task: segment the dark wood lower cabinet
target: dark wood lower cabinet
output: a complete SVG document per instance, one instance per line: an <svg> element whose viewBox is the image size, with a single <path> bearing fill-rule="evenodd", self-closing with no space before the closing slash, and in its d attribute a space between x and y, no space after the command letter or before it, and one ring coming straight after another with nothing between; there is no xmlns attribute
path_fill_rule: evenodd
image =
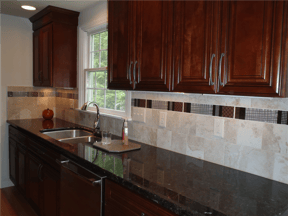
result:
<svg viewBox="0 0 288 216"><path fill-rule="evenodd" d="M168 211L157 204L153 203L150 201L136 194L114 182L107 179L105 181L105 216L149 216L174 216L175 214Z"/></svg>
<svg viewBox="0 0 288 216"><path fill-rule="evenodd" d="M9 169L10 175L9 173L10 179L14 184L16 186L17 186L16 175L16 170L17 158L16 156L17 152L17 148L16 141L15 141L11 139L9 139Z"/></svg>

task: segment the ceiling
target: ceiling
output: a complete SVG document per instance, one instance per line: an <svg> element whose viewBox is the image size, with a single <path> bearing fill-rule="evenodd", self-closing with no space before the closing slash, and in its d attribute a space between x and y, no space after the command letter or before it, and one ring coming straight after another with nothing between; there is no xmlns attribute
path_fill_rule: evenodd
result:
<svg viewBox="0 0 288 216"><path fill-rule="evenodd" d="M29 18L43 9L47 6L50 5L54 6L71 10L80 12L94 4L99 1L1 1L1 14L5 14L22 17L27 18ZM21 5L30 5L36 7L36 11L28 11L21 8Z"/></svg>

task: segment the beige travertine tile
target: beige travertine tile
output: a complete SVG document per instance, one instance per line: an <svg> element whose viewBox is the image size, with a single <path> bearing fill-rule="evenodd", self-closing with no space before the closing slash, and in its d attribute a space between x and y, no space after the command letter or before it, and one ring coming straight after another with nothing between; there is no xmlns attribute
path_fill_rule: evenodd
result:
<svg viewBox="0 0 288 216"><path fill-rule="evenodd" d="M153 128L147 127L143 124L137 122L133 123L134 139L141 142L155 146L156 146L157 142L157 130Z"/></svg>
<svg viewBox="0 0 288 216"><path fill-rule="evenodd" d="M131 91L131 98L140 99L146 99L146 92L135 91Z"/></svg>
<svg viewBox="0 0 288 216"><path fill-rule="evenodd" d="M288 142L287 137L288 139L287 131L288 133L288 129L287 125L282 125L265 123L263 131L262 145L262 149L271 152L280 153L283 155L284 155L288 156Z"/></svg>
<svg viewBox="0 0 288 216"><path fill-rule="evenodd" d="M156 100L163 101L180 102L189 102L190 100L189 94L185 93L175 93L157 92L146 92L146 96L147 100Z"/></svg>
<svg viewBox="0 0 288 216"><path fill-rule="evenodd" d="M251 107L254 108L268 109L283 110L288 111L288 98L258 98L256 97L251 99Z"/></svg>
<svg viewBox="0 0 288 216"><path fill-rule="evenodd" d="M237 135L239 127L239 120L235 119L224 118L224 140L230 143L236 144L237 142Z"/></svg>
<svg viewBox="0 0 288 216"><path fill-rule="evenodd" d="M208 160L207 161L222 165L224 165L224 161L225 147L226 143L221 140L222 139L214 140L205 139L205 143L204 145L205 147L204 160Z"/></svg>
<svg viewBox="0 0 288 216"><path fill-rule="evenodd" d="M176 112L172 111L167 111L167 114L166 129L170 130L174 132L182 133L186 133L186 134L190 132L194 134L196 133L196 129L197 115L189 113Z"/></svg>
<svg viewBox="0 0 288 216"><path fill-rule="evenodd" d="M128 121L128 135L129 139L133 139L134 138L134 134L133 123L132 121Z"/></svg>
<svg viewBox="0 0 288 216"><path fill-rule="evenodd" d="M197 115L196 126L196 136L213 139L214 137L214 117L210 116L202 115Z"/></svg>
<svg viewBox="0 0 288 216"><path fill-rule="evenodd" d="M240 162L242 151L244 147L239 145L231 145L227 144L225 147L224 160L224 165L228 167L234 168L235 169L239 169Z"/></svg>
<svg viewBox="0 0 288 216"><path fill-rule="evenodd" d="M172 132L172 136L171 149L169 150L183 154L186 154L187 138L187 133L182 133Z"/></svg>
<svg viewBox="0 0 288 216"><path fill-rule="evenodd" d="M171 150L171 144L172 136L172 132L170 130L164 129L159 128L158 130L157 128L157 147L159 147L169 150Z"/></svg>
<svg viewBox="0 0 288 216"><path fill-rule="evenodd" d="M243 146L243 151L242 149L239 167L240 170L247 172L264 177L271 179L273 177L274 159L275 158L274 153L261 150L262 149L255 149L247 146Z"/></svg>
<svg viewBox="0 0 288 216"><path fill-rule="evenodd" d="M288 184L288 157L286 156L281 155L276 153L275 156L274 167L273 174L273 178L274 180L282 182Z"/></svg>
<svg viewBox="0 0 288 216"><path fill-rule="evenodd" d="M162 113L162 111L154 109L146 109L146 126L152 127L154 128L158 128L159 126L159 116L161 111Z"/></svg>
<svg viewBox="0 0 288 216"><path fill-rule="evenodd" d="M122 137L122 130L124 122L122 119L115 119L115 123L114 134ZM129 136L129 127L128 129L128 138Z"/></svg>
<svg viewBox="0 0 288 216"><path fill-rule="evenodd" d="M204 138L195 136L193 135L188 135L187 142L186 151L186 155L201 159L204 159L205 147L205 142Z"/></svg>
<svg viewBox="0 0 288 216"><path fill-rule="evenodd" d="M253 121L244 120L246 121L239 121L239 127L237 135L237 145L249 146L253 148L261 149L262 147L262 143L263 127L265 123Z"/></svg>

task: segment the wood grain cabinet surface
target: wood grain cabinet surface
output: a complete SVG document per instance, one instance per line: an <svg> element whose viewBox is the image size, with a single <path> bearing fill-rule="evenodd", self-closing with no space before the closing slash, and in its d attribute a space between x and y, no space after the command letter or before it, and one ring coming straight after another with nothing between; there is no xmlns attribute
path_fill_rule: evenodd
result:
<svg viewBox="0 0 288 216"><path fill-rule="evenodd" d="M287 58L288 54L287 43L287 11L288 6L287 2L267 1L234 1L171 1L161 2L155 1L145 2L138 1L133 3L109 1L109 56L108 67L109 71L108 88L115 89L186 92L195 93L223 94L240 95L282 97L286 96ZM126 8L120 12L114 8ZM118 63L124 55L124 62Z"/></svg>
<svg viewBox="0 0 288 216"><path fill-rule="evenodd" d="M46 158L55 157L49 152L43 152L42 149L37 147L38 144L32 140L26 135L11 126L9 128L9 156L10 178L17 188L24 196L38 215L45 216L56 216L60 215L60 205L59 201L60 187L60 171L55 168Z"/></svg>
<svg viewBox="0 0 288 216"><path fill-rule="evenodd" d="M148 200L138 195L110 180L106 179L105 182L105 216L116 216L114 215L123 216L175 216L175 214Z"/></svg>
<svg viewBox="0 0 288 216"><path fill-rule="evenodd" d="M79 12L72 11L51 6L49 6L44 9L30 18L30 20L33 24L33 86L58 87L77 87L77 29Z"/></svg>

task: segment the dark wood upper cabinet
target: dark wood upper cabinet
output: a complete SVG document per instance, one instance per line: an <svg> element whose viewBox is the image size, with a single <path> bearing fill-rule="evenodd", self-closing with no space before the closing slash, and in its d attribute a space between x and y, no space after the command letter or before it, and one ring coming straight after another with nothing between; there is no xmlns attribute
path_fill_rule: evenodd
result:
<svg viewBox="0 0 288 216"><path fill-rule="evenodd" d="M216 55L217 32L216 25L217 1L174 1L174 38L173 61L172 90L178 92L214 93L215 93L215 68L217 59Z"/></svg>
<svg viewBox="0 0 288 216"><path fill-rule="evenodd" d="M288 51L287 46L288 42L287 29L287 2L275 1L230 1L139 1L131 3L109 1L109 32L109 50L109 73L119 85L119 89L131 89L131 82L134 90L167 91L199 93L281 97L285 97ZM116 5L126 8L121 15L123 22L118 20L118 24L114 25L116 17L120 17L119 12L115 12ZM115 45L120 43L112 36L114 32L121 32L122 45ZM118 53L122 53L124 61L118 64L115 59L120 58ZM113 81L110 77L108 86L117 89L117 85L112 85ZM123 85L120 86L120 76ZM122 50L129 50L125 54ZM127 9L132 7L132 11Z"/></svg>
<svg viewBox="0 0 288 216"><path fill-rule="evenodd" d="M275 1L222 1L220 7L221 14L219 26L220 31L219 40L219 49L218 56L222 56L221 67L217 70L221 79L218 83L219 93L225 94L248 95L271 96L285 96L284 91L286 80L287 50L286 46L287 42L287 2Z"/></svg>
<svg viewBox="0 0 288 216"><path fill-rule="evenodd" d="M132 69L134 59L133 54L133 24L132 13L133 1L108 1L109 10L109 14L108 49L109 60L108 69L108 89L120 89L131 90L133 89L132 80Z"/></svg>
<svg viewBox="0 0 288 216"><path fill-rule="evenodd" d="M133 70L135 76L134 87L135 90L145 90L166 91L170 91L171 76L172 41L173 1L136 1L136 58L134 64L135 71Z"/></svg>
<svg viewBox="0 0 288 216"><path fill-rule="evenodd" d="M158 1L146 2L136 1L132 2L122 1L109 1L109 50L108 54L109 58L108 67L109 72L108 79L108 89L124 89L170 91L171 72L172 40L172 24L173 18L171 15L173 12L173 2L169 1Z"/></svg>
<svg viewBox="0 0 288 216"><path fill-rule="evenodd" d="M33 86L58 87L77 87L77 29L79 12L72 11L51 6L49 6L30 18L30 20L33 24L33 28L34 32L33 37Z"/></svg>

